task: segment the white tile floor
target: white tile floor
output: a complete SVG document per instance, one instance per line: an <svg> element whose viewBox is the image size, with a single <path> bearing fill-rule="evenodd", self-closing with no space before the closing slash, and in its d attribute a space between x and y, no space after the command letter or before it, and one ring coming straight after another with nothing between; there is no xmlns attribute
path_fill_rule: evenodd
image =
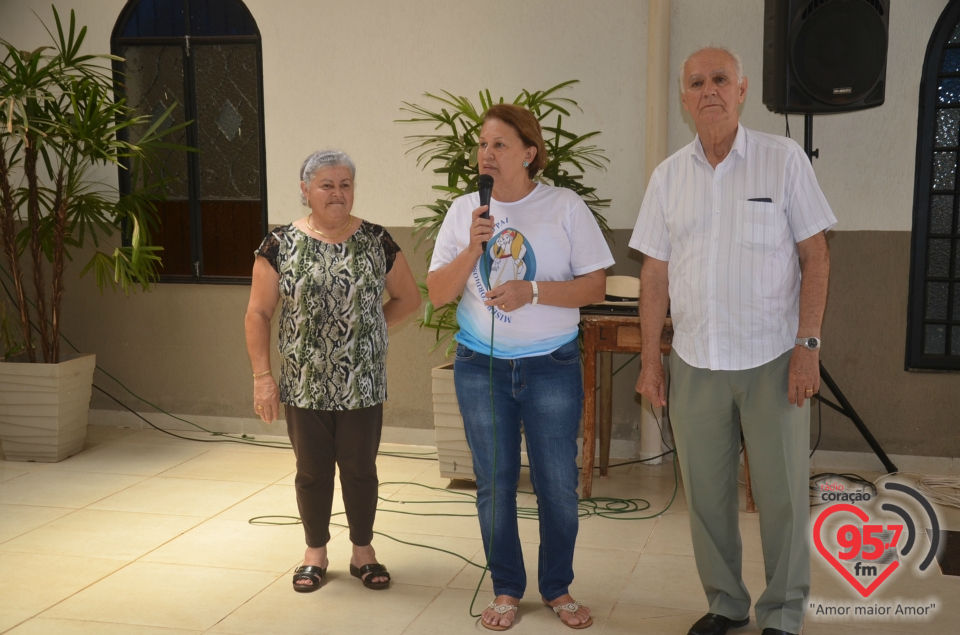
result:
<svg viewBox="0 0 960 635"><path fill-rule="evenodd" d="M302 558L303 538L300 526L258 526L247 523L255 515L297 515L293 486L294 461L291 451L183 441L150 431L91 427L85 452L54 465L0 461L0 632L15 635L129 635L357 633L410 634L485 632L467 613L481 571L453 556L376 537L374 545L395 578L391 589L376 594L348 574L349 540L341 528L332 528L331 567L322 589L309 595L292 592L290 574ZM682 635L707 608L692 556L685 500L681 489L669 510L653 519L629 522L592 517L581 521L572 594L592 608L596 620L591 633ZM473 504L455 503L456 495L396 483L384 485L376 529L407 542L428 544L482 562L482 549ZM877 621L808 614L804 634L954 633L960 618L960 578L942 576L935 566L922 576L906 565L869 599L881 604L936 602L937 608L930 620L887 618ZM594 495L647 499L652 514L665 508L674 492L673 467L668 465L616 467L608 480L595 480ZM523 519L520 527L530 581L513 632L530 634L570 632L539 601L535 583L537 522ZM381 456L378 467L382 482L412 482L448 488L433 462ZM757 515L741 513L745 580L755 598L762 591L764 576ZM814 553L812 603L858 605L852 590ZM941 510L941 521L960 530L960 510ZM463 517L403 515L386 510L468 514ZM488 603L492 586L485 580L476 606ZM521 494L521 505L535 505L535 497ZM732 634L760 633L754 624ZM520 488L531 489L526 475Z"/></svg>

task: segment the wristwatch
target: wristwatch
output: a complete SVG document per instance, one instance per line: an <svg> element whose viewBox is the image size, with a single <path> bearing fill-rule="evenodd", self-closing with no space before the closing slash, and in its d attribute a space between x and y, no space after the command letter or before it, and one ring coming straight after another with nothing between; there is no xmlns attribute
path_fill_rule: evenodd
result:
<svg viewBox="0 0 960 635"><path fill-rule="evenodd" d="M804 338L796 338L795 345L803 346L810 350L816 350L820 348L821 344L821 340L816 337L808 337Z"/></svg>

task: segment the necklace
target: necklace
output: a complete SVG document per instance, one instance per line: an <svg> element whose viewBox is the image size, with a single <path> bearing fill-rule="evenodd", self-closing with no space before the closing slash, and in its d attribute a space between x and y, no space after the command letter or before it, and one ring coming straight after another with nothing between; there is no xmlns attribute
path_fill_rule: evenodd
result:
<svg viewBox="0 0 960 635"><path fill-rule="evenodd" d="M329 239L335 239L341 236L348 230L352 223L352 216L348 216L347 222L339 232L335 234L331 235L325 234L317 230L311 225L310 220L310 216L308 216L306 220L307 227L312 231L322 237Z"/></svg>

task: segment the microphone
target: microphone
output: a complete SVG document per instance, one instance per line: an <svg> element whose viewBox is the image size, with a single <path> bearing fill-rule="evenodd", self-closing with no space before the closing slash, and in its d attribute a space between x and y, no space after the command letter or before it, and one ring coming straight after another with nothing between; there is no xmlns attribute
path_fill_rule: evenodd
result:
<svg viewBox="0 0 960 635"><path fill-rule="evenodd" d="M481 174L478 179L478 183L480 202L481 206L488 206L488 210L484 212L480 215L482 218L489 219L489 208L494 182L493 177L487 174ZM483 241L481 246L484 253L486 252L487 245L487 241Z"/></svg>

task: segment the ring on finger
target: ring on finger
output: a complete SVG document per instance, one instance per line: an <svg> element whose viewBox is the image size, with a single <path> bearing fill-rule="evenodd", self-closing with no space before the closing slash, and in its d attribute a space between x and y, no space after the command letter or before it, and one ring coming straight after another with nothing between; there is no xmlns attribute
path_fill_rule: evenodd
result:
<svg viewBox="0 0 960 635"><path fill-rule="evenodd" d="M262 405L258 405L257 408L258 410L262 410L263 408L263 406Z"/></svg>

